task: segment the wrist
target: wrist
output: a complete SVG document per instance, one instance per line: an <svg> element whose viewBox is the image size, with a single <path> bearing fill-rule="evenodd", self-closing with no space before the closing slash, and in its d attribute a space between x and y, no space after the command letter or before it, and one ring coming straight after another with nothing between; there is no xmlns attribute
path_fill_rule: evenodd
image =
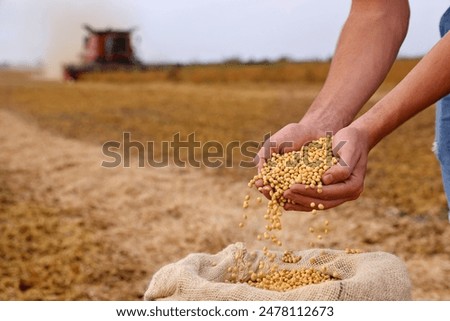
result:
<svg viewBox="0 0 450 321"><path fill-rule="evenodd" d="M347 126L349 124L341 118L338 114L330 113L331 108L324 108L321 110L316 110L308 111L302 118L299 122L300 125L312 128L314 128L318 131L324 134L330 133L333 135L337 133L341 129Z"/></svg>
<svg viewBox="0 0 450 321"><path fill-rule="evenodd" d="M375 124L374 123L370 124L372 122L370 122L365 115L357 119L351 124L348 127L356 130L361 140L365 141L367 147L369 152L377 143L378 143L380 139L377 139L375 128Z"/></svg>

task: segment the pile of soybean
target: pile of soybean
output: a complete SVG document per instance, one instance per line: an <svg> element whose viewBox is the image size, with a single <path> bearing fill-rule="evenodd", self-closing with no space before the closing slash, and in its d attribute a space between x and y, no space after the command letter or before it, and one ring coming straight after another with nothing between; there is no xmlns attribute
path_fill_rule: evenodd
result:
<svg viewBox="0 0 450 321"><path fill-rule="evenodd" d="M321 178L325 171L338 162L332 151L332 136L327 136L311 142L300 149L302 150L279 154L273 153L264 165L260 172L252 178L248 184L250 188L257 186L260 191L262 190L261 184L256 184L259 180L263 186L270 186L270 199L267 204L267 210L264 216L266 222L265 231L257 235L258 240L267 241L280 248L283 244L277 235L282 229L281 219L284 205L292 202L283 196L284 192L294 184L303 184L306 189L316 189L317 193L322 193L322 183ZM255 270L248 269L245 277L240 279L236 277L239 266L240 257L236 254L235 265L228 269L230 282L246 282L252 286L269 290L280 291L287 291L301 286L320 283L339 278L339 276L323 269L320 271L313 268L306 268L280 269L277 263L278 260L284 263L296 264L303 258L295 256L292 251L285 250L281 258L276 252L270 250L265 245L262 250L267 259L266 262L260 261ZM310 203L312 215L316 215L317 211L326 208L321 204ZM246 195L243 204L244 209L248 208L251 195ZM244 221L238 225L243 228L248 214L243 214ZM324 233L327 233L328 221L324 220ZM314 258L310 258L310 264L314 264ZM317 235L318 240L322 239L322 235ZM256 201L262 202L261 196Z"/></svg>

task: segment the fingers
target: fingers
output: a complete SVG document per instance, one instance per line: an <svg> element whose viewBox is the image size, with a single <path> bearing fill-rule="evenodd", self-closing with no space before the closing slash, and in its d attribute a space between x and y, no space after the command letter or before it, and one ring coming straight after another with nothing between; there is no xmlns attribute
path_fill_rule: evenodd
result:
<svg viewBox="0 0 450 321"><path fill-rule="evenodd" d="M268 199L270 200L271 199L270 192L272 190L270 186L268 185L263 186L263 181L264 180L260 179L255 182L255 184L256 188Z"/></svg>
<svg viewBox="0 0 450 321"><path fill-rule="evenodd" d="M318 209L320 203L323 208L322 209L327 209L335 207L345 202L356 199L362 191L359 186L358 182L355 180L349 183L348 181L330 186L323 187L323 192L319 194L316 189L304 189L304 185L297 184L293 186L284 193L285 198L291 201L291 203L287 203L285 207L286 210L304 211L311 211L314 209Z"/></svg>
<svg viewBox="0 0 450 321"><path fill-rule="evenodd" d="M321 203L325 209L335 207L345 202L357 199L362 192L364 185L364 179L366 170L368 149L365 138L357 129L349 128L345 128L337 133L333 139L333 152L339 159L338 163L334 165L323 174L322 179L323 185L319 194L316 189L307 188L306 190L305 185L295 184L291 186L285 191L283 195L289 202L285 204L284 208L289 211L310 211ZM296 129L295 125L288 125L264 143L263 147L258 154L258 166L260 170L267 159L271 158L271 153L277 153L290 151L291 146L278 145L278 142L287 141L287 137L299 137L292 134L294 129ZM263 186L263 181L259 180L256 185L265 196L266 198L270 199L271 190L270 186ZM302 144L308 141L309 134L301 131L301 137L295 141ZM292 146L296 149L300 149L300 147Z"/></svg>
<svg viewBox="0 0 450 321"><path fill-rule="evenodd" d="M303 207L302 211L310 211L313 209L317 209L319 204L323 205L325 209L333 208L345 202L356 199L360 193L358 188L355 193L346 193L342 196L341 193L334 193L334 195L338 195L338 197L333 197L330 195L323 195L327 193L325 191L320 194L315 193L317 195L311 196L307 196L297 193L286 193L285 197L295 203L296 206L290 206L293 204L286 203L287 209L297 210L296 208ZM310 207L312 203L314 203L314 207ZM320 198L316 196L320 195Z"/></svg>
<svg viewBox="0 0 450 321"><path fill-rule="evenodd" d="M312 211L312 208L300 204L296 204L288 203L289 204L285 204L284 209L288 211L297 211L308 212Z"/></svg>
<svg viewBox="0 0 450 321"><path fill-rule="evenodd" d="M288 211L300 211L309 212L313 210L313 208L304 206L305 205L289 203L285 205L284 209ZM350 199L338 199L340 200L327 201L323 203L319 203L323 205L324 205L324 209L327 209L335 207L342 204L343 203L352 200Z"/></svg>
<svg viewBox="0 0 450 321"><path fill-rule="evenodd" d="M326 185L342 182L348 179L351 175L357 163L358 163L361 152L358 148L354 143L350 143L345 139L341 138L337 135L333 140L333 151L334 155L339 157L339 160L337 164L333 165L330 169L326 171L322 178L322 182Z"/></svg>
<svg viewBox="0 0 450 321"><path fill-rule="evenodd" d="M258 168L261 168L263 163L265 163L267 159L270 159L273 153L280 153L284 152L284 148L294 144L291 142L285 142L284 140L285 138L283 134L278 132L266 140L261 148L258 152L255 158L255 162L258 164Z"/></svg>
<svg viewBox="0 0 450 321"><path fill-rule="evenodd" d="M255 157L254 162L257 164L258 172L260 172L267 160L271 158L273 153L283 153L298 149L304 142L303 136L301 133L303 128L297 123L287 125L282 129L267 139L263 144L262 148L260 149ZM261 193L267 198L270 199L270 191L273 190L269 187L271 186L263 187L263 183L261 180L255 183L256 187L262 187Z"/></svg>
<svg viewBox="0 0 450 321"><path fill-rule="evenodd" d="M293 204L286 204L288 210L297 210L297 208L305 208L309 207L311 211L310 203L315 203L315 205L322 204L325 209L335 207L345 202L357 199L363 191L364 183L364 179L366 168L366 162L362 158L348 179L343 182L330 185L324 185L322 188L322 193L318 193L316 189L305 189L305 185L297 184L292 185L289 189L284 192L283 196L288 199L294 202L296 206L290 206Z"/></svg>
<svg viewBox="0 0 450 321"><path fill-rule="evenodd" d="M304 128L304 126L297 123L292 123L287 125L266 140L261 148L255 157L254 161L258 166L259 171L268 158L269 160L273 153L285 153L296 150L300 150L301 146L310 141L320 136L315 132L313 130Z"/></svg>
<svg viewBox="0 0 450 321"><path fill-rule="evenodd" d="M277 133L275 135L266 140L261 148L258 152L254 160L258 167L258 170L261 170L263 165L267 160L271 158L273 153L280 153L284 152L285 147L287 147L288 143L283 143L279 144L277 137Z"/></svg>
<svg viewBox="0 0 450 321"><path fill-rule="evenodd" d="M361 183L355 178L346 181L330 185L326 185L322 186L322 193L318 193L316 189L305 189L305 186L298 184L292 185L289 189L285 191L284 196L285 198L295 200L294 198L301 196L305 198L311 199L311 201L321 200L325 201L328 200L332 200L342 198L346 198L359 192Z"/></svg>

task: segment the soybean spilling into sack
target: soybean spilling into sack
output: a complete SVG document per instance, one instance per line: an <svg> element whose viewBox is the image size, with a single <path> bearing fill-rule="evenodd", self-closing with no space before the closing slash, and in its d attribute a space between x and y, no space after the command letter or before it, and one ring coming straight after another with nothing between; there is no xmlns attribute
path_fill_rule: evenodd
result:
<svg viewBox="0 0 450 321"><path fill-rule="evenodd" d="M332 146L332 136L325 136L302 147L300 151L294 151L283 154L272 153L271 157L264 165L260 172L252 178L248 184L250 188L257 186L258 190L262 191L264 186L270 186L270 199L267 204L267 208L264 218L266 222L265 231L257 235L257 239L261 241L268 241L279 248L283 246L278 234L282 232L282 223L281 219L284 205L288 203L296 204L282 195L294 184L303 184L306 189L316 189L317 193L322 193L322 185L321 176L332 166L338 163L338 159L333 155ZM279 291L286 291L301 286L320 283L341 278L337 272L328 271L325 265L319 269L312 266L320 260L313 257L309 259L309 267L301 263L302 257L290 250L278 251L271 251L266 245L262 249L265 259L260 261L252 270L252 263L247 263L242 274L242 253L236 253L234 266L229 267L229 282L245 282L252 286L265 289ZM311 202L312 215L317 215L317 210L324 210L324 205ZM250 203L250 195L246 194L242 208L247 209ZM323 235L328 234L329 221L325 220L323 224ZM248 217L244 212L243 218L244 222L239 223L239 227L243 228ZM281 268L278 263L291 264L290 268ZM359 253L359 250L347 250L347 253ZM315 233L314 227L309 227L309 233ZM322 234L315 235L319 241L323 238ZM260 203L262 199L258 197L256 202ZM313 241L309 245L314 246Z"/></svg>

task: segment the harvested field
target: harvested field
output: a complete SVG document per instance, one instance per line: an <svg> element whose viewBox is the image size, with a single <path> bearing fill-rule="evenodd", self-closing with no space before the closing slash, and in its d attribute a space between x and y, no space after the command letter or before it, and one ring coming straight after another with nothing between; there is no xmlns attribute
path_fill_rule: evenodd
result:
<svg viewBox="0 0 450 321"><path fill-rule="evenodd" d="M34 80L24 73L3 71L0 80L0 253L0 300L140 300L153 273L163 265L178 260L192 252L218 252L232 242L245 241L250 246L259 246L254 236L262 223L256 216L265 211L264 204L249 209L250 225L244 232L237 227L242 215L242 198L247 192L247 183L256 169L187 167L103 168L101 146L106 141L121 139L123 132L130 132L134 140L159 142L172 139L177 131L184 138L193 131L202 143L212 139L226 145L230 141L261 140L264 134L301 117L320 88L320 83L284 81L258 82L248 81L216 82L160 80L128 83L98 79L77 83L63 83ZM438 164L431 151L434 132L434 108L431 107L404 125L378 145L371 153L365 191L360 199L320 214L330 221L330 233L321 246L336 248L360 248L367 251L380 250L394 253L406 261L413 284L413 298L417 300L450 300L450 287L443 279L450 271L450 226L446 218L445 204ZM293 248L307 248L310 240L305 226L314 225L309 214L291 212L283 216L283 242ZM371 100L366 108L376 102L391 85L387 83Z"/></svg>

